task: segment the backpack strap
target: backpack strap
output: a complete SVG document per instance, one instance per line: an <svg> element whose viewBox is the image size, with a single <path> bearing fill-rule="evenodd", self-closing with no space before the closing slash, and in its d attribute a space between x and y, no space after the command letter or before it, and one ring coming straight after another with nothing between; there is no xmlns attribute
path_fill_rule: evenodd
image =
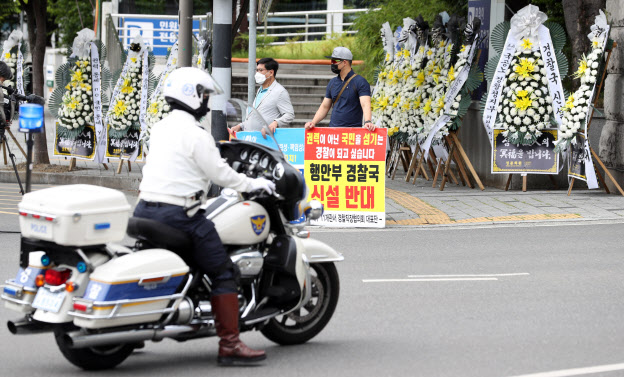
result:
<svg viewBox="0 0 624 377"><path fill-rule="evenodd" d="M332 103L332 108L336 102L337 103L343 92L353 78L354 78L359 75L357 74L355 74L349 78L343 85L338 95L334 101Z"/></svg>

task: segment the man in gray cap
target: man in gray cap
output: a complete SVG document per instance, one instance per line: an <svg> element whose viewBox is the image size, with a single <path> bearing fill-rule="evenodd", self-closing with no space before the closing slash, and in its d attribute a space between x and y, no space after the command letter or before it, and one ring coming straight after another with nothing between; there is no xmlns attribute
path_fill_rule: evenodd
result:
<svg viewBox="0 0 624 377"><path fill-rule="evenodd" d="M362 127L374 132L376 127L371 120L372 115L371 108L371 94L370 85L365 78L354 73L351 67L353 58L353 55L350 50L344 47L336 47L333 51L331 56L325 56L331 59L331 71L338 75L328 83L325 97L314 117L312 121L306 123L305 128L310 129L316 126L319 122L323 120L329 111L333 107L329 127Z"/></svg>

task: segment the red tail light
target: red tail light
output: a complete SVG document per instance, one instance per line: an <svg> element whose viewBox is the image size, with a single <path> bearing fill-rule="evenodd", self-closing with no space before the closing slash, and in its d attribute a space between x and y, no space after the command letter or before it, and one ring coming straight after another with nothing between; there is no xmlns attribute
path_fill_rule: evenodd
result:
<svg viewBox="0 0 624 377"><path fill-rule="evenodd" d="M74 310L86 312L88 310L88 306L85 304L75 302L73 305Z"/></svg>
<svg viewBox="0 0 624 377"><path fill-rule="evenodd" d="M71 269L63 269L59 270L55 269L48 269L45 273L45 280L46 284L54 286L60 285L66 282L70 278L71 274Z"/></svg>

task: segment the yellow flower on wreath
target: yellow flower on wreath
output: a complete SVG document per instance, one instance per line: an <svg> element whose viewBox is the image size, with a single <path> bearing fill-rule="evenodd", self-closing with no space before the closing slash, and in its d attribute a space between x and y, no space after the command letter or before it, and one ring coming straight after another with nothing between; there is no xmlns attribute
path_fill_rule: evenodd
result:
<svg viewBox="0 0 624 377"><path fill-rule="evenodd" d="M601 42L598 38L594 38L593 40L592 38L592 45L594 49L595 47L595 49L600 47Z"/></svg>
<svg viewBox="0 0 624 377"><path fill-rule="evenodd" d="M383 111L388 106L388 102L389 100L387 96L384 96L377 100L374 100L372 106L373 110L381 110Z"/></svg>
<svg viewBox="0 0 624 377"><path fill-rule="evenodd" d="M439 76L440 78L442 68L438 65L434 68L432 75L433 75L433 78L436 84L439 84Z"/></svg>
<svg viewBox="0 0 624 377"><path fill-rule="evenodd" d="M399 96L395 97L395 98L392 104L393 109L394 108L397 108L399 105L401 101L402 100L400 96Z"/></svg>
<svg viewBox="0 0 624 377"><path fill-rule="evenodd" d="M588 67L587 59L585 55L583 55L583 56L579 62L579 66L577 70L574 74L573 76L574 78L578 78L582 77L585 73L587 71Z"/></svg>
<svg viewBox="0 0 624 377"><path fill-rule="evenodd" d="M439 98L435 105L434 109L433 109L435 114L439 114L442 109L444 109L444 105L445 105L444 101L444 97L440 97L442 98Z"/></svg>
<svg viewBox="0 0 624 377"><path fill-rule="evenodd" d="M122 93L128 94L133 92L134 90L134 89L131 84L131 79L129 78L125 78L121 90Z"/></svg>
<svg viewBox="0 0 624 377"><path fill-rule="evenodd" d="M148 112L151 114L155 115L157 114L159 109L158 108L158 104L157 102L152 102L148 108Z"/></svg>
<svg viewBox="0 0 624 377"><path fill-rule="evenodd" d="M411 104L409 100L405 100L401 106L402 113L410 110L411 106Z"/></svg>
<svg viewBox="0 0 624 377"><path fill-rule="evenodd" d="M120 100L118 101L117 101L113 109L113 112L116 117L118 117L122 116L126 112L127 108L124 102Z"/></svg>
<svg viewBox="0 0 624 377"><path fill-rule="evenodd" d="M529 94L526 90L522 90L517 93L517 99L513 102L517 109L525 111L526 110L530 107L531 107L533 101L529 98Z"/></svg>
<svg viewBox="0 0 624 377"><path fill-rule="evenodd" d="M532 74L535 70L535 65L526 58L521 58L519 64L514 66L514 72L515 72L519 75L526 78L527 77L531 76Z"/></svg>
<svg viewBox="0 0 624 377"><path fill-rule="evenodd" d="M532 48L533 44L530 39L526 38L525 37L522 41L521 46L523 49L527 50Z"/></svg>
<svg viewBox="0 0 624 377"><path fill-rule="evenodd" d="M75 110L77 107L79 103L78 99L74 98L73 98L67 105L70 109Z"/></svg>
<svg viewBox="0 0 624 377"><path fill-rule="evenodd" d="M422 85L424 82L426 78L425 73L423 70L420 70L417 75L416 78L415 84L417 87Z"/></svg>
<svg viewBox="0 0 624 377"><path fill-rule="evenodd" d="M72 76L71 81L74 82L78 83L82 83L83 78L82 77L83 74L81 70L79 69L77 69Z"/></svg>
<svg viewBox="0 0 624 377"><path fill-rule="evenodd" d="M574 96L573 94L568 97L568 98L563 109L567 111L571 110L574 106Z"/></svg>
<svg viewBox="0 0 624 377"><path fill-rule="evenodd" d="M11 55L8 51L5 55L5 58L8 59L12 56Z"/></svg>
<svg viewBox="0 0 624 377"><path fill-rule="evenodd" d="M422 103L422 99L420 95L413 101L413 103L412 107L415 109L419 109Z"/></svg>
<svg viewBox="0 0 624 377"><path fill-rule="evenodd" d="M450 84L451 83L455 80L455 70L453 66L451 66L448 72L447 78L447 82Z"/></svg>
<svg viewBox="0 0 624 377"><path fill-rule="evenodd" d="M423 111L424 115L428 115L431 112L432 108L432 104L433 100L432 99L428 99L430 100L427 100L423 108Z"/></svg>
<svg viewBox="0 0 624 377"><path fill-rule="evenodd" d="M460 49L460 52L464 52L466 49L466 45L462 45Z"/></svg>

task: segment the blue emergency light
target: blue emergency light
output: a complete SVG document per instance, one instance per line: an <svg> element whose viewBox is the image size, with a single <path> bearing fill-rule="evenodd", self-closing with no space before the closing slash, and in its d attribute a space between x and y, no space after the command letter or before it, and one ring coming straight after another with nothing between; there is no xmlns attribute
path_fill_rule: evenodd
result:
<svg viewBox="0 0 624 377"><path fill-rule="evenodd" d="M27 133L38 132L43 132L44 116L44 110L43 106L36 104L29 103L25 103L20 105L19 112L19 131Z"/></svg>

